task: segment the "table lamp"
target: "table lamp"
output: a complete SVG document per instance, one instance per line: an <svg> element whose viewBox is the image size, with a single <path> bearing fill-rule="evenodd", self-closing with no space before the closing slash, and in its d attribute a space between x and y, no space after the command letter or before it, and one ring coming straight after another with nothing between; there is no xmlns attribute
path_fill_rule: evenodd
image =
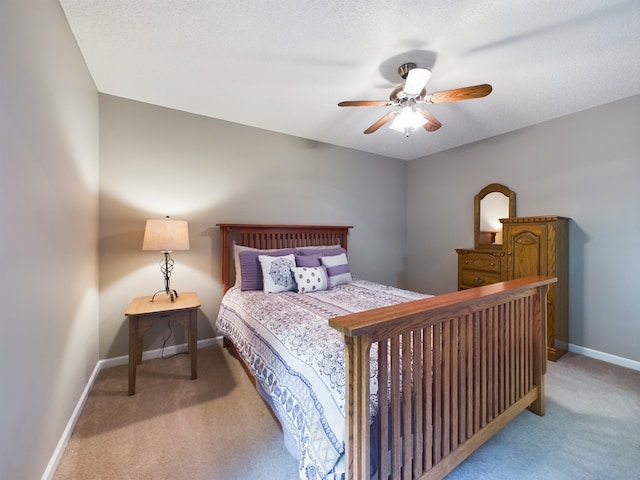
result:
<svg viewBox="0 0 640 480"><path fill-rule="evenodd" d="M160 268L164 278L164 282L165 286L164 290L160 290L154 294L151 301L153 301L158 293L164 292L169 295L172 303L178 295L176 290L171 289L170 284L170 276L174 266L174 262L170 255L172 251L189 249L188 222L183 220L174 220L168 216L163 219L148 219L146 222L142 250L151 250L163 252L163 258L160 262Z"/></svg>

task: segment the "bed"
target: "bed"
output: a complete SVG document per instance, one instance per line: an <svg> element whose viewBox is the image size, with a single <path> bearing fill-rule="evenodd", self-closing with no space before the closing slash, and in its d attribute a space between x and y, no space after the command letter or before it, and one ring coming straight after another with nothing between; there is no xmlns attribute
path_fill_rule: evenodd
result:
<svg viewBox="0 0 640 480"><path fill-rule="evenodd" d="M344 273L349 228L341 226L217 224L222 232L222 281L225 292L216 324L227 346L240 361L283 428L286 446L299 461L300 479L409 479L443 478L504 425L526 408L540 415L544 415L545 323L546 293L552 278L531 277L448 294L432 296L367 282ZM263 286L244 287L251 284L249 262L256 262L274 272L293 257L297 263L317 259L330 287L298 294L298 288L267 294L273 286L265 275ZM297 273L320 272L315 265L309 268L290 268Z"/></svg>

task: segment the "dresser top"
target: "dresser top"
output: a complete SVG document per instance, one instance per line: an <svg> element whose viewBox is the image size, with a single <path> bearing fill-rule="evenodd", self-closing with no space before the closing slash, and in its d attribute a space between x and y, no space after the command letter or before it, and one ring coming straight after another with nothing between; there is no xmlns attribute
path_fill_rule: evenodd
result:
<svg viewBox="0 0 640 480"><path fill-rule="evenodd" d="M548 215L546 216L542 216L520 217L504 218L500 219L500 223L522 223L541 222L558 221L556 220L567 221L571 218L561 216L553 215Z"/></svg>

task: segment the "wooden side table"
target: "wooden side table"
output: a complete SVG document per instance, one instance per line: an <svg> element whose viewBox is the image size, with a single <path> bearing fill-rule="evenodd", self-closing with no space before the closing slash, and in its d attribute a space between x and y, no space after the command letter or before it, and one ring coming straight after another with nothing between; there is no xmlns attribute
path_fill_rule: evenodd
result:
<svg viewBox="0 0 640 480"><path fill-rule="evenodd" d="M146 330L155 322L161 320L173 320L180 324L187 330L188 338L188 352L191 358L191 379L197 379L197 311L201 304L195 292L181 293L172 303L168 295L157 295L152 303L152 296L139 297L132 300L125 313L129 320L129 372L128 395L135 394L136 368L142 361L143 336Z"/></svg>

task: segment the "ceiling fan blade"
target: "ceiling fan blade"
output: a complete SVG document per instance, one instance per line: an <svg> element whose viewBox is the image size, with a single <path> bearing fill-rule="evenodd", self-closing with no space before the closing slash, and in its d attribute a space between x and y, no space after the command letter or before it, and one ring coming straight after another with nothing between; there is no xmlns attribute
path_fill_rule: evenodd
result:
<svg viewBox="0 0 640 480"><path fill-rule="evenodd" d="M398 114L398 111L393 110L395 111L390 112L382 117L364 131L364 134L368 134L372 133L376 131L385 124L393 118Z"/></svg>
<svg viewBox="0 0 640 480"><path fill-rule="evenodd" d="M387 106L393 103L388 100L381 100L379 101L345 101L338 103L338 106L343 107L369 106Z"/></svg>
<svg viewBox="0 0 640 480"><path fill-rule="evenodd" d="M479 85L443 91L427 95L424 102L433 104L480 98L484 97L490 94L492 90L492 86L488 84Z"/></svg>
<svg viewBox="0 0 640 480"><path fill-rule="evenodd" d="M442 124L429 112L422 108L417 109L421 114L428 122L422 127L429 132L433 132L441 128Z"/></svg>

